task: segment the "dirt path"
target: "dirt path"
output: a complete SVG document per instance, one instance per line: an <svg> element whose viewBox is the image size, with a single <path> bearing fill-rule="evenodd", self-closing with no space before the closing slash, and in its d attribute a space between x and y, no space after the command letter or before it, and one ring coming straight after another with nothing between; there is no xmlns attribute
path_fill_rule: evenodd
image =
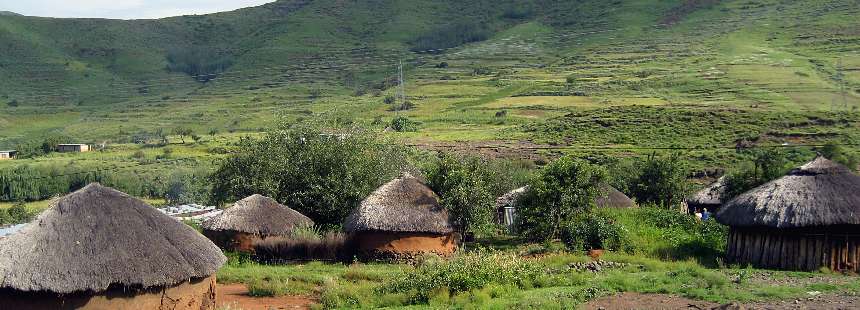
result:
<svg viewBox="0 0 860 310"><path fill-rule="evenodd" d="M849 296L833 294L822 294L807 298L795 300L741 304L720 305L715 303L694 300L678 296L661 294L643 294L626 292L612 296L600 298L583 305L583 309L598 310L661 309L703 309L726 310L757 309L779 310L798 309L832 310L851 309L860 309L860 296Z"/></svg>
<svg viewBox="0 0 860 310"><path fill-rule="evenodd" d="M217 289L217 309L245 310L296 309L310 309L310 306L316 303L316 301L306 296L261 297L249 297L247 287L243 284L218 284Z"/></svg>

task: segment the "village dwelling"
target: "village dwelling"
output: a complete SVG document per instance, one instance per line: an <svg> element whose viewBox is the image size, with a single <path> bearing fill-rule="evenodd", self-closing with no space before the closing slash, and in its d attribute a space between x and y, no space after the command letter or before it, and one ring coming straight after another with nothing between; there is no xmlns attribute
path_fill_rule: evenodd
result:
<svg viewBox="0 0 860 310"><path fill-rule="evenodd" d="M516 224L516 207L520 204L520 200L528 191L529 187L525 186L511 191L496 199L496 223L506 227L509 233L515 233L514 228ZM600 187L600 194L595 200L595 205L599 208L633 208L637 207L636 203L623 193L608 184L605 184Z"/></svg>
<svg viewBox="0 0 860 310"><path fill-rule="evenodd" d="M848 168L819 156L813 161L791 171L788 175L763 185L741 195L726 203L716 215L717 221L731 227L726 254L728 262L764 268L810 271L824 267L836 271L860 272L860 176L853 174Z"/></svg>
<svg viewBox="0 0 860 310"><path fill-rule="evenodd" d="M703 189L688 197L686 201L689 213L692 214L704 212L705 209L712 213L716 213L720 208L722 206L726 189L726 177L723 176Z"/></svg>
<svg viewBox="0 0 860 310"><path fill-rule="evenodd" d="M93 184L57 200L31 223L0 241L0 309L215 309L216 272L227 260L217 247L190 227L163 214L142 201L110 188Z"/></svg>
<svg viewBox="0 0 860 310"><path fill-rule="evenodd" d="M607 184L606 184L602 186L601 185L600 194L595 200L595 205L599 208L615 208L619 209L630 208L636 208L637 206L635 202L626 195L615 188Z"/></svg>
<svg viewBox="0 0 860 310"><path fill-rule="evenodd" d="M77 153L87 152L91 151L89 145L85 144L61 144L57 145L57 152L64 153Z"/></svg>
<svg viewBox="0 0 860 310"><path fill-rule="evenodd" d="M314 222L309 218L294 210L277 202L273 199L260 195L253 195L237 202L220 214L204 222L202 226L203 234L223 249L254 253L254 244L270 237L289 237L294 228L313 226Z"/></svg>
<svg viewBox="0 0 860 310"><path fill-rule="evenodd" d="M403 175L383 185L366 198L347 218L344 227L345 231L350 234L353 239L360 257L364 258L388 260L410 259L425 253L433 253L444 256L451 255L457 247L454 233L447 210L440 205L438 196L429 188L416 178L408 174Z"/></svg>
<svg viewBox="0 0 860 310"><path fill-rule="evenodd" d="M18 152L14 150L10 150L8 151L0 151L0 160L7 160L14 159L18 156L17 155Z"/></svg>

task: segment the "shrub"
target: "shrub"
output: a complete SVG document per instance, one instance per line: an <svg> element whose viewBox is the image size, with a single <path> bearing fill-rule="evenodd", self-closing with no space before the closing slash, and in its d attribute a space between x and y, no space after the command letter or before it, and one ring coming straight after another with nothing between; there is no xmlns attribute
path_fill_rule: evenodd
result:
<svg viewBox="0 0 860 310"><path fill-rule="evenodd" d="M407 117L401 116L397 116L390 121L389 127L393 130L399 132L413 132L417 131L421 123L416 121L411 120Z"/></svg>
<svg viewBox="0 0 860 310"><path fill-rule="evenodd" d="M455 256L451 260L439 263L432 263L418 266L401 277L389 281L377 289L381 293L407 293L412 295L413 303L426 303L435 292L446 291L450 294L456 294L486 287L491 284L506 285L511 285L521 288L529 288L534 286L535 282L545 274L543 267L537 262L526 260L512 254L497 252L476 251Z"/></svg>
<svg viewBox="0 0 860 310"><path fill-rule="evenodd" d="M386 95L383 100L384 104L390 105L395 103L396 100L394 96L390 95Z"/></svg>
<svg viewBox="0 0 860 310"><path fill-rule="evenodd" d="M688 172L688 167L686 162L682 160L678 154L674 154L667 156L658 156L652 153L642 165L634 184L630 188L638 203L653 203L668 208L675 206L680 204L689 192L689 185L686 179Z"/></svg>
<svg viewBox="0 0 860 310"><path fill-rule="evenodd" d="M236 148L244 151L230 154L227 158L220 162L217 169L210 179L212 183L212 203L218 204L254 194L266 195L286 204L315 220L317 224L325 228L339 226L344 218L372 191L398 174L405 166L406 151L401 147L380 140L374 135L354 129L347 134L335 134L312 127L300 127L271 130L260 140L243 138Z"/></svg>
<svg viewBox="0 0 860 310"><path fill-rule="evenodd" d="M19 201L17 202L11 207L7 210L8 216L12 224L17 224L30 222L35 215L27 209L24 203Z"/></svg>
<svg viewBox="0 0 860 310"><path fill-rule="evenodd" d="M589 212L578 217L567 226L563 238L568 248L575 251L580 250L605 249L614 251L628 249L628 242L626 229L612 218L593 212Z"/></svg>
<svg viewBox="0 0 860 310"><path fill-rule="evenodd" d="M328 232L323 235L313 236L312 235L300 234L300 236L283 238L276 237L267 239L256 243L254 247L256 255L256 259L267 262L274 263L278 263L290 261L308 261L312 260L333 261L349 261L352 257L352 252L349 246L349 239L343 233L337 232Z"/></svg>
<svg viewBox="0 0 860 310"><path fill-rule="evenodd" d="M490 170L487 162L479 157L459 157L448 154L442 154L434 163L425 169L428 185L440 196L442 205L448 210L452 220L461 232L474 232L483 228L488 228L492 223L492 216L497 194L492 183L498 171Z"/></svg>
<svg viewBox="0 0 860 310"><path fill-rule="evenodd" d="M543 168L540 176L531 182L530 189L521 199L521 206L518 210L522 233L532 239L553 239L559 237L561 232L578 213L587 211L595 206L595 199L599 194L599 186L607 181L607 177L604 169L570 157L564 157Z"/></svg>

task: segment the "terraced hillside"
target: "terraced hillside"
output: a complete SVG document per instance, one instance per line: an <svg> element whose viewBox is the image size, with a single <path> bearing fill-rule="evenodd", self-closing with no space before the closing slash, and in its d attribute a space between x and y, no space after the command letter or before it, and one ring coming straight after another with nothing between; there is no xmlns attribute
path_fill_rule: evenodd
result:
<svg viewBox="0 0 860 310"><path fill-rule="evenodd" d="M133 21L53 19L0 15L0 99L8 103L0 108L0 149L47 134L63 134L87 141L123 141L132 136L186 125L198 132L254 132L282 118L297 121L322 118L384 128L396 114L420 122L417 132L397 134L421 145L476 144L489 148L562 149L664 147L721 148L706 154L713 162L730 155L730 147L743 140L767 144L860 141L860 17L860 1L705 0L531 1L314 1L286 0L259 7L212 15ZM395 94L397 64L403 60L406 97L413 107L399 112L384 99Z"/></svg>

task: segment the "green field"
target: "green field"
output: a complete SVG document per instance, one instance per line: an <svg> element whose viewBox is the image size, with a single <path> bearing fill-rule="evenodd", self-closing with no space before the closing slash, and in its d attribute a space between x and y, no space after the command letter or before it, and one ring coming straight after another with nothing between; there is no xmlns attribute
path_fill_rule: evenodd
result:
<svg viewBox="0 0 860 310"><path fill-rule="evenodd" d="M187 125L197 132L252 133L283 120L293 122L325 118L383 128L375 119L389 120L395 115L382 100L397 89L382 82L395 74L397 61L405 60L406 94L416 108L400 113L422 123L418 133L401 134L407 139L425 141L528 141L573 146L619 144L637 146L668 143L691 146L730 146L739 135L734 125L765 119L754 128L744 128L742 136L767 142L816 143L826 140L856 141L860 82L857 73L859 41L858 8L849 1L725 1L721 2L628 0L602 6L593 1L560 4L547 1L507 1L435 2L413 0L381 3L318 1L284 1L229 13L148 21L76 20L2 16L0 24L0 78L0 99L15 104L0 107L0 148L14 148L24 140L59 133L86 142L124 142L132 135ZM550 136L535 133L573 124L571 118L600 119L639 124L642 120L628 106L650 106L666 120L647 124L655 132L671 132L688 125L689 112L718 113L723 125L712 126L707 138L641 134L642 128L606 127L628 138L553 132ZM219 55L230 55L232 66L204 84L183 73L166 71L169 50L202 47ZM450 47L438 53L413 53L417 39L461 24L482 29L485 40L468 43L437 43ZM837 120L803 129L770 120L804 121L804 117Z"/></svg>

